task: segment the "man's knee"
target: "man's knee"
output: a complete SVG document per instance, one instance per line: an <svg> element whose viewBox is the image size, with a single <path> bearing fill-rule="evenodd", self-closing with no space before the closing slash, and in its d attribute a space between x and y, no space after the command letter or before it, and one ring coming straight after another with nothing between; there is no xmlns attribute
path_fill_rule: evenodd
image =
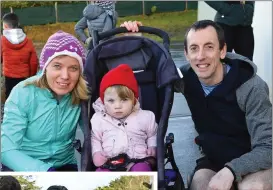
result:
<svg viewBox="0 0 273 190"><path fill-rule="evenodd" d="M201 169L197 171L196 171L193 176L193 179L191 181L190 188L191 190L195 190L209 186L208 185L208 184L213 176L217 173L209 169Z"/></svg>
<svg viewBox="0 0 273 190"><path fill-rule="evenodd" d="M272 190L272 169L267 169L269 170L265 170L250 174L244 177L242 181L238 183L238 189L241 190Z"/></svg>
<svg viewBox="0 0 273 190"><path fill-rule="evenodd" d="M238 183L238 190L269 190L273 189L270 187L266 187L266 183L265 185L262 181L250 182L249 181L247 182L241 181L243 182Z"/></svg>

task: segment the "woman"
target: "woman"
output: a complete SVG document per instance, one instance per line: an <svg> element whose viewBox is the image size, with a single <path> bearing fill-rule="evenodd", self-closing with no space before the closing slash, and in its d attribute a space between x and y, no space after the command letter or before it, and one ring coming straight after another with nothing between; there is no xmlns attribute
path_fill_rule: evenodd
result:
<svg viewBox="0 0 273 190"><path fill-rule="evenodd" d="M88 91L87 86L82 74L85 60L84 48L75 37L62 31L60 31L50 36L41 53L40 62L41 74L30 78L21 82L15 86L5 104L4 115L1 131L1 161L3 165L12 170L17 171L77 171L77 163L74 154L73 141L75 137L77 125L80 117L80 100L88 100Z"/></svg>

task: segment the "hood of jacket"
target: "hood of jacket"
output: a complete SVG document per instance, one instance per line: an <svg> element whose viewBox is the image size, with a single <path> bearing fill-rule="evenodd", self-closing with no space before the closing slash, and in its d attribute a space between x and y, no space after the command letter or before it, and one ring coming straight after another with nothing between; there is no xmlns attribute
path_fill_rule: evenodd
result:
<svg viewBox="0 0 273 190"><path fill-rule="evenodd" d="M101 102L101 98L99 98L93 103L93 107L96 113L98 112L99 113L106 113L105 107L102 101ZM136 111L140 109L140 104L138 100L133 109L133 111Z"/></svg>
<svg viewBox="0 0 273 190"><path fill-rule="evenodd" d="M90 4L86 6L83 11L83 16L88 20L92 20L96 18L100 15L105 12L102 8L96 5Z"/></svg>
<svg viewBox="0 0 273 190"><path fill-rule="evenodd" d="M225 63L231 66L231 68L229 72L225 78L224 79L223 84L226 80L226 82L231 84L227 85L229 84L226 84L227 88L229 87L232 88L237 88L239 87L256 75L257 70L257 66L249 59L248 58L238 54L234 53L227 53L226 58L225 56L224 63Z"/></svg>
<svg viewBox="0 0 273 190"><path fill-rule="evenodd" d="M19 44L23 42L26 38L26 34L22 31L24 30L17 28L19 29L7 29L3 30L3 36L7 37L6 38L10 43L16 45L14 44Z"/></svg>
<svg viewBox="0 0 273 190"><path fill-rule="evenodd" d="M244 68L250 72L252 73L251 76L252 78L255 74L256 76L257 71L257 67L255 63L246 57L238 54L234 53L227 52L225 59L225 60L229 61L227 60L233 61L231 60L236 60L242 63L243 64L238 66L242 69L243 68Z"/></svg>

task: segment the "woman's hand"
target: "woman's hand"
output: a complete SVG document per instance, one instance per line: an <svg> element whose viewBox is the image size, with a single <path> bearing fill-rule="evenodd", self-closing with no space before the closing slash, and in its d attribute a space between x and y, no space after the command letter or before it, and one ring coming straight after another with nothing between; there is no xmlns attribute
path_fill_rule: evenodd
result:
<svg viewBox="0 0 273 190"><path fill-rule="evenodd" d="M139 28L137 27L142 26L142 23L139 21L125 21L124 23L119 26L122 27L126 27L127 30L133 32L138 32L139 30Z"/></svg>
<svg viewBox="0 0 273 190"><path fill-rule="evenodd" d="M102 166L105 162L106 163L108 159L107 158L105 154L104 153L100 151L101 152L96 152L93 156L93 161L95 166L98 167Z"/></svg>

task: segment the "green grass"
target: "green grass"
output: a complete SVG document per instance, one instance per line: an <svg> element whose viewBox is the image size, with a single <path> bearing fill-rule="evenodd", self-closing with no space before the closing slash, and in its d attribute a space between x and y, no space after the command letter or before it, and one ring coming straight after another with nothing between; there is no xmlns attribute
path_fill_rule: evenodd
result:
<svg viewBox="0 0 273 190"><path fill-rule="evenodd" d="M167 32L172 42L175 41L183 41L184 39L184 35L188 27L190 27L196 20L197 22L197 11L193 10L189 11L165 13L154 14L150 16L140 16L142 15L137 16L133 16L122 18L119 19L122 24L124 21L133 20L131 21L137 20L142 22L144 26L148 26L158 28L163 30ZM154 39L158 40L158 38L155 38L149 35L148 36Z"/></svg>
<svg viewBox="0 0 273 190"><path fill-rule="evenodd" d="M160 13L156 13L150 16L145 16L141 15L124 17L119 17L117 26L118 26L125 21L132 21L137 20L142 22L144 26L148 26L157 28L161 29L165 31L170 35L171 41L183 41L185 32L189 26L197 20L197 10L188 10L190 11L176 12ZM36 43L45 43L49 36L58 31L58 30L62 30L75 35L74 28L76 22L70 22L66 23L60 23L43 25L29 26L23 27L29 37ZM149 35L148 36L156 40L161 41L157 37Z"/></svg>

